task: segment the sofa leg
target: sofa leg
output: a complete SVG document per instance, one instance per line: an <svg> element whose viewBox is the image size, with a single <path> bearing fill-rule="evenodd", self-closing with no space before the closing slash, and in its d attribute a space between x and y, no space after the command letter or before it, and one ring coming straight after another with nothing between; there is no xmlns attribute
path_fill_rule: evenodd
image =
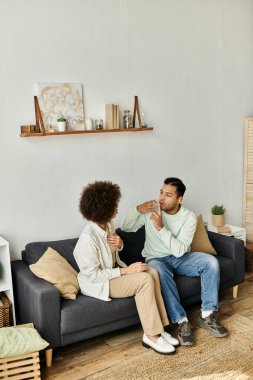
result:
<svg viewBox="0 0 253 380"><path fill-rule="evenodd" d="M238 292L238 285L237 285L233 287L233 298L237 298Z"/></svg>
<svg viewBox="0 0 253 380"><path fill-rule="evenodd" d="M45 351L45 355L46 365L47 367L51 367L52 363L52 359L53 349L48 349L46 350Z"/></svg>

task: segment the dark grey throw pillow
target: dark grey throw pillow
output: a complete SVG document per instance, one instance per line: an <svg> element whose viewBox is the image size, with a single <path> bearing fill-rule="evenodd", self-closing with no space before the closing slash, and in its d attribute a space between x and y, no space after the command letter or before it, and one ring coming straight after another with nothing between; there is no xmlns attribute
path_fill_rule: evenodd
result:
<svg viewBox="0 0 253 380"><path fill-rule="evenodd" d="M120 258L125 264L129 265L135 262L143 262L146 260L142 257L141 253L143 249L145 241L145 226L143 226L136 232L126 232L122 231L119 227L116 231L116 233L120 236L124 243L124 247L122 251L120 252L119 253Z"/></svg>

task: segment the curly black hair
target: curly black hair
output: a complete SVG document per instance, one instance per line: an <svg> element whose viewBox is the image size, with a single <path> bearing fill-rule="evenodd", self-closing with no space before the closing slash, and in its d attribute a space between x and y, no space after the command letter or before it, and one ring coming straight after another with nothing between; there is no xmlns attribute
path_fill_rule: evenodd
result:
<svg viewBox="0 0 253 380"><path fill-rule="evenodd" d="M80 200L79 209L84 218L88 219L87 220L102 224L107 223L111 220L118 205L121 195L120 187L116 184L109 181L96 181L87 185L83 190L81 194Z"/></svg>

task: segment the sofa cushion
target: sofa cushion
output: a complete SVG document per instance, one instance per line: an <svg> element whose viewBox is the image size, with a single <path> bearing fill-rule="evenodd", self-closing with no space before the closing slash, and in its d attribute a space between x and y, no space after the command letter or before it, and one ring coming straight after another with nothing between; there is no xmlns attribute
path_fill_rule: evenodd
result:
<svg viewBox="0 0 253 380"><path fill-rule="evenodd" d="M91 297L86 296L79 294L75 301L67 300L62 300L61 315L61 335L71 334L80 331L94 327L103 325L123 319L126 319L137 314L137 312L134 297L121 298L121 299L116 298L109 301L104 301Z"/></svg>
<svg viewBox="0 0 253 380"><path fill-rule="evenodd" d="M144 247L145 239L145 225L138 230L139 231L133 232L125 232L118 228L116 232L122 239L124 243L124 247L122 251L120 253L119 251L120 259L128 265L129 265L135 262L145 261L145 259L143 258L141 253Z"/></svg>
<svg viewBox="0 0 253 380"><path fill-rule="evenodd" d="M207 253L215 255L217 255L217 254L210 241L205 227L203 221L202 215L199 215L197 219L197 225L195 233L192 242L191 247L191 251L196 252L200 252Z"/></svg>
<svg viewBox="0 0 253 380"><path fill-rule="evenodd" d="M220 267L220 271L221 285L235 278L236 275L235 270L235 262L229 258L222 256L218 255L217 258L219 262Z"/></svg>
<svg viewBox="0 0 253 380"><path fill-rule="evenodd" d="M56 241L36 242L27 244L24 251L22 251L22 258L28 265L36 263L39 259L49 247L53 248L55 250L68 261L69 264L79 273L79 269L75 260L73 253L75 246L78 240L77 237L73 239L69 239Z"/></svg>
<svg viewBox="0 0 253 380"><path fill-rule="evenodd" d="M59 291L62 297L68 299L76 299L76 295L79 290L79 285L77 279L77 271L68 263L64 257L63 257L53 249L49 247L36 263L29 266L31 271L38 277L43 279L49 282L56 287Z"/></svg>
<svg viewBox="0 0 253 380"><path fill-rule="evenodd" d="M175 275L175 280L177 287L181 300L190 296L192 296L199 295L201 290L200 283L200 278L198 277L183 276Z"/></svg>

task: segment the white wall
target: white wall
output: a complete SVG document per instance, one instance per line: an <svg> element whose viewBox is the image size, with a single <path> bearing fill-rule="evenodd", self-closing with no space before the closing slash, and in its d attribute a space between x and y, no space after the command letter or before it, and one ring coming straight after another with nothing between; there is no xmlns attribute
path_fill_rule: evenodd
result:
<svg viewBox="0 0 253 380"><path fill-rule="evenodd" d="M13 258L17 258L27 242L65 238L78 236L84 223L78 211L78 200L82 186L96 179L108 179L121 184L123 195L117 225L128 207L157 196L163 179L168 176L180 176L188 186L184 204L204 216L205 221L210 218L210 207L217 202L226 205L228 223L241 225L242 219L243 163L243 132L244 118L253 114L253 0L12 0L0 0L0 161L0 234L10 241ZM138 133L57 136L23 139L19 137L19 125L34 123L33 96L34 83L39 82L71 82L83 84L85 100L85 113L87 117L104 118L104 103L118 102L122 109L133 107L134 95L139 95L141 108L146 114L148 123L155 126L154 132Z"/></svg>

